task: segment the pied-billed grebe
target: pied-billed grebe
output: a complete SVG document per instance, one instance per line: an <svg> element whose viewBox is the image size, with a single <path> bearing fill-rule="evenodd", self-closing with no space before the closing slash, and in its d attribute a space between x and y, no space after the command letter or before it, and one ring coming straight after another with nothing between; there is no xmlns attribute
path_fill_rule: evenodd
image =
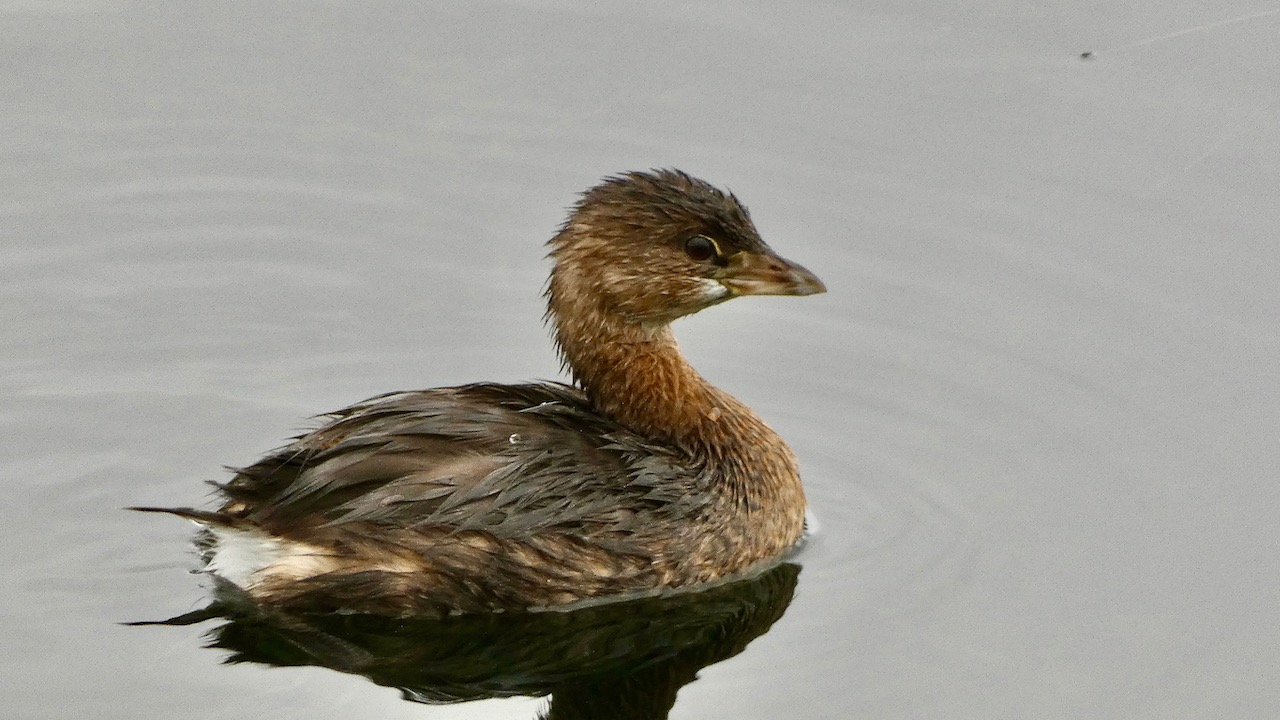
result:
<svg viewBox="0 0 1280 720"><path fill-rule="evenodd" d="M685 361L670 330L671 321L740 295L810 295L826 289L811 272L776 255L760 238L744 206L733 196L677 170L662 170L613 176L585 193L550 244L553 266L546 296L555 343L577 386L549 383L506 385L487 383L383 395L333 413L328 423L239 472L220 489L226 502L218 511L146 508L184 516L206 526L206 568L266 605L302 610L397 614L467 612L553 607L598 598L687 587L737 575L778 557L801 539L806 505L794 455L782 439L749 408L704 380Z"/></svg>

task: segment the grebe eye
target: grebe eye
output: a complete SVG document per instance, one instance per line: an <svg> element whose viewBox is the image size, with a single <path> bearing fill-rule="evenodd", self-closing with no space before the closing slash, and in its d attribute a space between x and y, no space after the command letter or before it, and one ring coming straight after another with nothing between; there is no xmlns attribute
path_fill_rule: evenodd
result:
<svg viewBox="0 0 1280 720"><path fill-rule="evenodd" d="M698 262L703 262L711 259L719 255L719 250L714 241L703 235L695 235L686 240L685 245L685 251L689 258Z"/></svg>

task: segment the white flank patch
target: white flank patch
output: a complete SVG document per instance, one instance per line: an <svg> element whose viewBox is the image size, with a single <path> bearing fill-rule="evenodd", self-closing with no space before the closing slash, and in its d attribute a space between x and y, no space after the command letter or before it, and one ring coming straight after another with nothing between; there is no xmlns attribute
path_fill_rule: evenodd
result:
<svg viewBox="0 0 1280 720"><path fill-rule="evenodd" d="M334 570L337 564L335 558L316 546L273 537L261 531L210 527L215 540L206 570L244 589L249 589L266 576L295 580L322 574Z"/></svg>
<svg viewBox="0 0 1280 720"><path fill-rule="evenodd" d="M259 531L210 527L215 540L206 570L244 589L250 587L252 576L279 560L283 554L280 540Z"/></svg>
<svg viewBox="0 0 1280 720"><path fill-rule="evenodd" d="M335 555L318 546L271 536L261 530L208 527L214 538L209 560L204 570L217 575L243 589L247 590L269 578L274 580L294 581L326 574L344 569L373 570L391 573L412 573L422 570L422 564L406 558L390 555L380 558L365 558L366 562L357 567L351 559Z"/></svg>

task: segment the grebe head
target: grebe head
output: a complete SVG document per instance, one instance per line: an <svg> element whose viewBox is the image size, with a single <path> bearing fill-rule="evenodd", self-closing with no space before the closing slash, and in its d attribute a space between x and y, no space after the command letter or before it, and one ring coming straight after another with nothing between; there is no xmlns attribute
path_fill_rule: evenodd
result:
<svg viewBox="0 0 1280 720"><path fill-rule="evenodd" d="M584 193L559 233L549 243L554 266L548 290L550 316L562 322L566 313L591 316L598 322L655 327L740 295L806 295L824 292L826 287L812 272L775 254L758 234L745 207L733 196L675 169L615 175Z"/></svg>

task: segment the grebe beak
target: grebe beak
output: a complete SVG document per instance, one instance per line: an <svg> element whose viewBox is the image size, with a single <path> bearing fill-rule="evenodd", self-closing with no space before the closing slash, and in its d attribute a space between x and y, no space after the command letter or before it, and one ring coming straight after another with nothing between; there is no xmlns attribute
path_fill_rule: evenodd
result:
<svg viewBox="0 0 1280 720"><path fill-rule="evenodd" d="M800 265L768 252L753 252L743 251L730 256L728 264L718 281L734 295L772 295L803 296L826 292L826 286L816 275Z"/></svg>

